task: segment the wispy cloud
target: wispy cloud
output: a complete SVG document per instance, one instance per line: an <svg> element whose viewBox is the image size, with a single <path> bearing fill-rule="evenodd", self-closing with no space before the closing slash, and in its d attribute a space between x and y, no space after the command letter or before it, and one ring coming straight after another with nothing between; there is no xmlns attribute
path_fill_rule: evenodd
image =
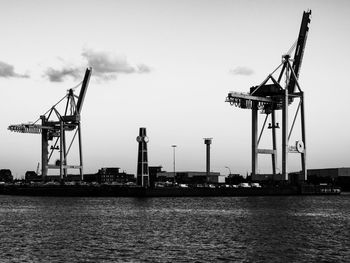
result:
<svg viewBox="0 0 350 263"><path fill-rule="evenodd" d="M0 77L9 78L9 77L22 78L29 78L29 75L27 74L20 74L16 73L13 66L7 63L0 61Z"/></svg>
<svg viewBox="0 0 350 263"><path fill-rule="evenodd" d="M148 66L144 64L139 64L138 66L137 64L138 72L139 73L149 73L151 72L151 68Z"/></svg>
<svg viewBox="0 0 350 263"><path fill-rule="evenodd" d="M239 66L235 68L231 70L230 69L230 73L234 75L244 75L248 76L254 74L254 72L251 68Z"/></svg>
<svg viewBox="0 0 350 263"><path fill-rule="evenodd" d="M45 74L49 79L50 81L55 82L61 82L67 77L72 77L73 79L77 79L80 77L81 69L82 68L69 67L65 67L67 68L58 69L48 68L45 73Z"/></svg>
<svg viewBox="0 0 350 263"><path fill-rule="evenodd" d="M60 58L60 62L63 62L63 66L57 69L51 67L46 70L44 75L49 78L50 81L55 82L61 82L68 77L76 79L80 78L82 69L86 66L93 67L93 76L103 80L111 80L117 78L117 75L122 74L137 74L150 73L152 70L148 65L144 64L139 64L133 65L128 62L126 56L122 55L117 55L113 53L104 51L97 51L90 49L85 49L81 54L83 60L82 65L76 66L69 65Z"/></svg>
<svg viewBox="0 0 350 263"><path fill-rule="evenodd" d="M119 74L147 73L151 72L151 68L145 64L133 65L129 63L124 55L115 55L115 54L103 51L95 51L90 49L82 51L82 55L87 61L88 65L92 67L94 71L94 74L104 79L108 79L115 78Z"/></svg>

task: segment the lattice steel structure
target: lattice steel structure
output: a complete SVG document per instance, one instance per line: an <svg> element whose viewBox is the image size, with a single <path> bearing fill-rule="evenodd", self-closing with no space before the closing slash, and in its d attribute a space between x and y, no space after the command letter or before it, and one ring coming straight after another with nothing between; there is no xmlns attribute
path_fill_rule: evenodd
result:
<svg viewBox="0 0 350 263"><path fill-rule="evenodd" d="M74 88L68 90L66 95L35 122L27 124L9 125L8 130L21 133L41 134L42 142L42 162L42 179L45 180L48 174L48 169L59 169L60 177L63 180L67 175L67 169L79 169L81 178L83 181L83 157L81 131L81 120L80 116L84 100L88 86L92 70L91 68L87 68L82 82L77 86L81 85L79 96L74 95ZM78 135L78 144L79 164L75 165L68 165L68 155L72 145L77 135ZM66 142L66 132L75 131L75 132L67 148ZM59 151L59 159L52 163L49 162L55 151ZM58 106L64 101L66 101L65 109L61 114L59 111ZM50 146L50 152L49 149L49 143L50 141L54 142ZM41 124L35 124L40 120L41 120Z"/></svg>
<svg viewBox="0 0 350 263"><path fill-rule="evenodd" d="M276 120L276 111L282 110L282 175L284 180L288 180L288 153L298 153L301 157L301 167L303 179L307 180L306 161L306 146L304 104L304 94L298 81L299 75L310 23L311 11L305 11L303 15L298 38L296 42L293 46L295 48L294 59L292 60L290 55L292 48L288 53L282 57L282 63L258 86L251 87L249 93L230 92L225 100L232 105L244 109L251 109L252 113L252 174L253 178L257 174L258 166L258 154L269 154L272 158L272 172L274 176L276 175L277 155L276 129L280 127ZM268 127L271 130L272 136L272 149L260 149L259 144L269 116L272 121ZM289 146L289 141L299 113L300 113L301 140L295 142L294 145ZM288 106L293 103L295 99L300 100L290 128L288 123L289 115ZM262 113L266 115L260 132L258 137L258 109ZM279 70L278 78L273 76Z"/></svg>

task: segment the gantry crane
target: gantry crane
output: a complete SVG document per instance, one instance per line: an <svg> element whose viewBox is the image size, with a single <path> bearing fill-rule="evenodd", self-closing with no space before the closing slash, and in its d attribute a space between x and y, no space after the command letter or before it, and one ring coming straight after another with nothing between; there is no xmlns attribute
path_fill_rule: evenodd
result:
<svg viewBox="0 0 350 263"><path fill-rule="evenodd" d="M81 118L80 118L82 107L91 75L92 69L87 67L83 81L74 88L69 89L64 97L52 107L34 123L25 124L11 125L7 129L11 131L22 133L41 134L42 154L41 160L42 166L42 179L45 180L48 174L48 169L59 169L60 177L62 181L67 175L67 169L79 169L80 171L81 180L83 180L83 159L81 133ZM67 158L77 134L78 135L79 153L79 165L68 165ZM66 143L66 132L70 131L75 131L68 147ZM59 151L59 159L53 163L49 163L55 151ZM58 109L59 105L65 100L66 100L64 110L61 114ZM74 94L74 89L81 85L79 96ZM50 154L49 151L49 141L52 141L50 148ZM41 124L36 123L41 119Z"/></svg>
<svg viewBox="0 0 350 263"><path fill-rule="evenodd" d="M298 38L296 42L287 54L282 57L282 63L258 86L251 87L249 93L230 92L225 100L231 104L242 109L251 109L252 113L252 177L254 178L257 172L258 162L258 154L270 154L272 157L272 172L275 177L276 173L277 155L276 134L276 129L280 127L276 121L276 110L282 110L282 175L284 180L288 180L288 153L297 153L301 155L301 167L303 179L307 180L306 161L306 147L305 128L304 105L304 94L300 86L298 79L308 33L311 14L311 10L308 11L304 11ZM272 149L260 149L259 144L269 115L272 120L268 127L272 132ZM299 111L300 111L301 140L296 141L294 145L289 146L289 140L296 122ZM288 124L288 107L295 99L299 99L299 103L290 128ZM265 119L258 138L258 109L261 113L266 114ZM295 47L294 59L292 60L290 54ZM273 75L280 69L277 80Z"/></svg>

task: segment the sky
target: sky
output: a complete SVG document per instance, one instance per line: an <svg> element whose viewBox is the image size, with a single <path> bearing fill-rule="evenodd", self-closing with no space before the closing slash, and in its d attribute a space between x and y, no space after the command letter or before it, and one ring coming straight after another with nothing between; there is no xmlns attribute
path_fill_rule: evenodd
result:
<svg viewBox="0 0 350 263"><path fill-rule="evenodd" d="M176 171L205 171L205 147L203 138L212 136L211 155L211 170L225 175L229 172L245 174L251 172L251 112L231 106L224 101L229 91L248 92L250 87L261 83L281 61L281 56L288 51L298 36L303 10L312 9L312 17L299 80L305 94L307 162L307 168L350 167L350 103L350 92L348 76L350 69L348 61L350 41L350 1L303 1L177 0L79 1L1 0L0 19L1 44L0 59L1 118L0 123L0 168L10 169L15 177L21 178L27 170L35 170L41 159L41 135L13 133L6 129L9 125L34 121L66 94L67 90L80 82L87 66L91 66L93 71L82 112L82 133L85 173L95 173L100 167L118 167L129 173L136 173L137 145L136 139L140 127L147 127L149 165L161 165L166 172L173 170L173 150L171 145L176 145ZM271 172L270 159L263 155L259 160L259 172ZM295 156L290 156L289 171L300 170L300 160ZM293 141L301 139L299 134L293 134ZM72 162L77 158L72 154Z"/></svg>

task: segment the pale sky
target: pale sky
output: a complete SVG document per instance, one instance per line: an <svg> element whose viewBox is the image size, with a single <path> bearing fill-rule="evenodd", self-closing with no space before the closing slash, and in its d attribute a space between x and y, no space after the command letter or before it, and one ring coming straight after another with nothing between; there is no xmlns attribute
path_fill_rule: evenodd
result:
<svg viewBox="0 0 350 263"><path fill-rule="evenodd" d="M212 137L211 158L212 171L228 174L227 166L235 173L245 174L251 171L251 112L230 106L224 99L230 91L248 92L251 86L260 84L265 78L281 61L281 55L288 51L298 36L303 10L312 9L310 28L299 79L306 98L307 168L340 167L350 167L350 108L349 65L350 29L350 1L240 1L236 0L207 1L203 0L169 1L145 1L139 0L115 1L14 1L0 1L0 26L1 38L0 61L0 85L2 93L0 128L0 168L10 168L14 176L20 177L28 170L34 170L41 160L40 135L13 133L7 130L8 125L35 121L43 113L64 96L67 90L81 81L85 68L89 65L94 68L82 112L83 145L85 173L95 173L100 167L119 167L129 173L135 173L137 161L137 137L139 127L146 127L149 139L149 165L162 165L165 171L172 171L173 158L171 145L176 144L176 170L205 171L205 152L204 137ZM270 158L261 158L260 172L270 172ZM299 159L291 158L289 170L300 170Z"/></svg>

